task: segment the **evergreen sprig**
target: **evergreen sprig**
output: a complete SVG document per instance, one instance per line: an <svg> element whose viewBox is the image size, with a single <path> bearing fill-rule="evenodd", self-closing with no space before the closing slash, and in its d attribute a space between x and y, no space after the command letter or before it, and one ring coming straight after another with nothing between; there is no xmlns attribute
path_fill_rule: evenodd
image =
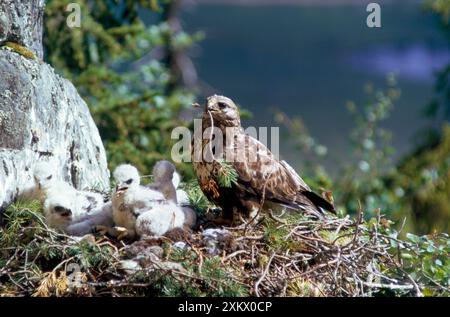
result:
<svg viewBox="0 0 450 317"><path fill-rule="evenodd" d="M220 186L222 187L231 188L233 184L237 185L238 174L237 172L232 165L228 162L223 160L218 160L220 161L216 161L220 164L221 168L218 170L218 181Z"/></svg>

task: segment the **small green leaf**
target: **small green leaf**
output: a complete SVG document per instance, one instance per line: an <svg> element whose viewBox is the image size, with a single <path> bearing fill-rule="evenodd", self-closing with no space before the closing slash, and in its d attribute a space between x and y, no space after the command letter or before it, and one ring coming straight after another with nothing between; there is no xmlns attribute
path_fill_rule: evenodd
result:
<svg viewBox="0 0 450 317"><path fill-rule="evenodd" d="M420 237L411 233L407 233L406 236L406 238L410 241L414 243L419 243L420 241Z"/></svg>
<svg viewBox="0 0 450 317"><path fill-rule="evenodd" d="M411 254L407 253L401 253L401 257L404 259L413 259L413 256Z"/></svg>

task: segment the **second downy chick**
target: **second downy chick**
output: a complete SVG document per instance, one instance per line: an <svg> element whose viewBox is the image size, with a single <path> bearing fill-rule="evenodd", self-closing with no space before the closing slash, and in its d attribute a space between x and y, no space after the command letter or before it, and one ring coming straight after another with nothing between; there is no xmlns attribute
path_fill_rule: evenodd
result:
<svg viewBox="0 0 450 317"><path fill-rule="evenodd" d="M79 210L76 194L75 196L73 192L60 191L53 188L48 191L43 205L44 213L47 225L53 228L58 229L65 232L65 229L72 224L82 219L86 215Z"/></svg>
<svg viewBox="0 0 450 317"><path fill-rule="evenodd" d="M77 207L77 210L73 210L74 213L80 214L82 213L87 214L94 209L100 207L104 204L104 200L102 194L84 190L78 190L63 180L58 179L58 174L53 165L49 162L42 161L36 164L33 175L34 175L36 198L43 202L51 195L54 195L60 193L65 193L71 197L76 203L73 207Z"/></svg>
<svg viewBox="0 0 450 317"><path fill-rule="evenodd" d="M163 194L160 192L140 185L140 178L138 170L134 166L127 164L122 164L116 168L113 174L116 184L116 189L112 197L113 219L116 226L126 228L118 236L119 239L126 238L132 239L136 237L136 226L137 221L140 216L145 213L147 214L155 208L168 203ZM157 232L163 231L163 229L158 229Z"/></svg>
<svg viewBox="0 0 450 317"><path fill-rule="evenodd" d="M136 230L137 234L141 237L145 235L150 236L161 236L171 230L175 228L182 228L185 223L185 216L183 210L173 202L168 201L168 202L155 207L141 214L137 217L136 224Z"/></svg>
<svg viewBox="0 0 450 317"><path fill-rule="evenodd" d="M153 170L154 183L147 186L150 188L156 190L162 193L166 199L178 205L183 211L185 220L184 225L185 227L192 228L196 225L197 217L196 213L190 206L189 199L185 191L176 188L178 188L180 181L180 177L176 170L175 166L171 162L164 160L157 162L154 167Z"/></svg>

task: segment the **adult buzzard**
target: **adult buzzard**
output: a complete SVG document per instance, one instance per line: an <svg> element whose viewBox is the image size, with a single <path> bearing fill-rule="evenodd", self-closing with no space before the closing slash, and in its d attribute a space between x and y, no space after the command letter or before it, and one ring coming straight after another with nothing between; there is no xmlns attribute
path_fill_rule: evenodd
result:
<svg viewBox="0 0 450 317"><path fill-rule="evenodd" d="M247 217L253 217L259 210L285 208L292 209L316 215L323 214L325 210L335 212L333 205L313 192L295 171L287 162L278 160L265 145L244 132L241 126L239 111L232 100L223 96L214 95L207 98L202 119L202 135L194 135L192 147L192 162L201 188L207 198L215 202L223 211L223 219L232 222L234 213L240 213ZM237 175L237 181L224 185L221 180L231 167Z"/></svg>

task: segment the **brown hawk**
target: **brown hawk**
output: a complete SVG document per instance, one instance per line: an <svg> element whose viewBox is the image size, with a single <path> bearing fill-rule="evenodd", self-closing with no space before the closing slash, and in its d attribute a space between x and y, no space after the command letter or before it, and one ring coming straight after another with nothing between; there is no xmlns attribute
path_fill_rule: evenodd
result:
<svg viewBox="0 0 450 317"><path fill-rule="evenodd" d="M199 184L205 195L223 210L223 218L232 221L233 216L236 212L252 218L259 210L284 208L297 210L316 215L323 214L325 210L335 212L333 205L313 192L309 187L287 162L278 160L265 145L244 132L241 126L239 111L234 102L227 97L214 95L207 98L202 119L202 135L194 135L192 147L192 160ZM232 167L237 175L237 181L225 187L219 178L224 171L224 161L228 167Z"/></svg>

